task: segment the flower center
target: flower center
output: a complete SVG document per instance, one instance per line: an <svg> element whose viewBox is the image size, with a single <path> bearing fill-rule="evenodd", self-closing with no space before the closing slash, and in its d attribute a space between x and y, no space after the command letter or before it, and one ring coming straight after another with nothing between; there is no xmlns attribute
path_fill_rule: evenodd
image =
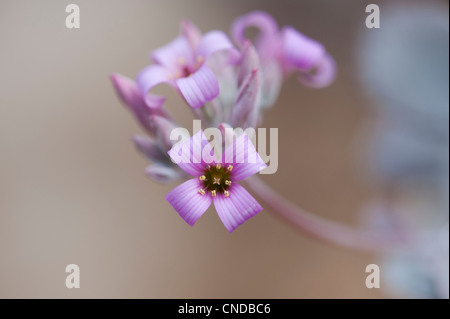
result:
<svg viewBox="0 0 450 319"><path fill-rule="evenodd" d="M202 188L198 191L202 195L207 192L211 192L211 196L215 196L220 193L225 195L225 197L229 197L229 193L228 189L231 184L230 175L234 166L230 165L226 168L221 166L221 164L216 164L216 166L212 166L208 165L205 170L203 175L199 178L202 183Z"/></svg>

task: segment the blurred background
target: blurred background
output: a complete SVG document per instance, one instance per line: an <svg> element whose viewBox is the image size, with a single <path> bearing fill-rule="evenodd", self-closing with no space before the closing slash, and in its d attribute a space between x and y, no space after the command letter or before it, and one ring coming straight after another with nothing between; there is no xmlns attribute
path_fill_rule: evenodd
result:
<svg viewBox="0 0 450 319"><path fill-rule="evenodd" d="M81 29L67 29L65 25L67 1L5 1L0 3L0 153L0 298L357 298L448 297L448 3L444 1L396 1L394 7L387 1L325 1L256 0L240 1L194 0L72 1L80 6ZM280 26L291 25L305 34L322 42L337 61L339 72L337 81L329 88L317 90L301 87L293 77L284 86L276 106L266 114L263 126L279 128L279 168L276 174L263 176L264 180L295 204L326 218L357 227L363 219L370 227L380 227L390 219L381 211L387 206L402 213L412 232L420 237L417 245L395 254L383 255L345 249L311 238L287 223L267 208L229 235L211 207L192 229L188 226L163 198L175 185L156 184L143 174L148 163L134 148L130 137L141 130L131 115L119 102L109 79L111 73L118 72L133 78L147 64L150 51L172 40L178 33L180 20L189 18L203 31L221 29L228 32L234 18L254 10L265 10L274 16ZM191 111L168 87L166 104L180 123L191 130ZM72 263L79 264L81 271L81 288L68 290L65 285L65 266ZM378 3L381 11L381 29L367 29L365 8L370 3ZM365 267L373 263L381 265L381 289L367 289ZM439 234L439 240L430 239L430 234Z"/></svg>

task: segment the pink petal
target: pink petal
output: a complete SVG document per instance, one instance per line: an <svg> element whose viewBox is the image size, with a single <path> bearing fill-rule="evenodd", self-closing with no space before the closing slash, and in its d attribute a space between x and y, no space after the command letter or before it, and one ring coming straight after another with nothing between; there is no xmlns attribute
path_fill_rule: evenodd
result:
<svg viewBox="0 0 450 319"><path fill-rule="evenodd" d="M187 77L177 79L176 83L181 93L189 105L194 108L198 108L217 97L219 93L219 85L218 81L216 77L210 68L204 64L199 70Z"/></svg>
<svg viewBox="0 0 450 319"><path fill-rule="evenodd" d="M233 167L231 174L232 181L240 181L259 172L267 166L263 161L257 152L248 136L244 133L236 139L236 140L232 145L228 146L222 156L222 162L224 166L232 165Z"/></svg>
<svg viewBox="0 0 450 319"><path fill-rule="evenodd" d="M175 74L175 72L179 71L182 66L186 64L191 65L194 60L193 51L187 39L184 35L180 35L170 43L152 52L152 58L154 62L163 66L170 71Z"/></svg>
<svg viewBox="0 0 450 319"><path fill-rule="evenodd" d="M262 38L272 36L278 32L278 26L276 22L271 15L265 12L261 11L255 11L245 15L237 18L233 23L231 29L231 34L234 40L239 46L243 46L246 40L245 36L245 32L248 27L255 27L259 29L260 33L259 37Z"/></svg>
<svg viewBox="0 0 450 319"><path fill-rule="evenodd" d="M169 118L168 114L162 109L150 109L145 103L141 93L136 82L126 77L119 74L114 74L110 76L114 86L114 87L119 97L122 101L133 113L136 118L145 129L152 134L155 134L155 130L151 123L149 119L153 115L157 115Z"/></svg>
<svg viewBox="0 0 450 319"><path fill-rule="evenodd" d="M317 65L324 56L326 52L322 44L312 39L307 37L293 28L291 27L285 27L282 32L283 36L283 43L284 57L288 63L301 70L309 70Z"/></svg>
<svg viewBox="0 0 450 319"><path fill-rule="evenodd" d="M201 182L197 179L191 179L176 187L165 196L165 198L185 221L192 227L195 223L201 217L211 204L212 198L207 194L202 195L198 192L201 187Z"/></svg>
<svg viewBox="0 0 450 319"><path fill-rule="evenodd" d="M232 49L233 45L226 34L221 31L214 30L205 34L200 41L196 51L197 56L202 58L206 60L211 55L216 52L223 50Z"/></svg>
<svg viewBox="0 0 450 319"><path fill-rule="evenodd" d="M164 97L159 96L148 93L153 87L159 84L164 83L168 83L170 80L170 72L165 68L161 66L157 65L151 65L141 71L138 76L137 81L139 87L142 95L147 106L153 109L156 109L161 107L165 99Z"/></svg>
<svg viewBox="0 0 450 319"><path fill-rule="evenodd" d="M229 233L233 232L236 228L252 217L259 213L262 209L258 202L239 184L232 184L229 190L229 197L225 197L222 193L213 198L214 205L219 216L219 217Z"/></svg>
<svg viewBox="0 0 450 319"><path fill-rule="evenodd" d="M201 176L205 169L206 165L211 164L213 165L215 161L215 157L212 153L212 148L202 130L201 130L188 140L180 144L175 144L173 148L168 153L172 160L174 162L183 170L187 173L193 176Z"/></svg>
<svg viewBox="0 0 450 319"><path fill-rule="evenodd" d="M330 85L334 81L336 77L337 69L336 64L334 60L330 55L326 54L318 63L315 68L314 73L300 73L298 77L299 81L306 86L313 88L322 88Z"/></svg>

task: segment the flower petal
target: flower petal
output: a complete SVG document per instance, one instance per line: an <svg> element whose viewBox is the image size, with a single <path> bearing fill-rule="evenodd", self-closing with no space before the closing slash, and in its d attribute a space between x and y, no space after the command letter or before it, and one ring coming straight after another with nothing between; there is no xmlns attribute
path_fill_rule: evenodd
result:
<svg viewBox="0 0 450 319"><path fill-rule="evenodd" d="M253 144L248 135L244 133L236 139L236 140L233 144L228 146L222 156L222 163L227 166L232 165L233 167L230 178L234 181L239 181L257 173L267 166L257 152Z"/></svg>
<svg viewBox="0 0 450 319"><path fill-rule="evenodd" d="M231 184L229 191L229 197L225 197L222 193L213 198L214 205L219 216L219 217L229 233L233 232L236 228L252 217L259 213L263 209L260 205L245 189L245 188L238 184Z"/></svg>
<svg viewBox="0 0 450 319"><path fill-rule="evenodd" d="M159 48L152 52L152 58L154 62L164 67L169 70L173 73L180 70L180 66L181 67L186 64L191 65L194 60L193 51L190 45L188 39L183 35L181 35L165 46Z"/></svg>
<svg viewBox="0 0 450 319"><path fill-rule="evenodd" d="M271 15L265 12L261 11L255 11L237 18L233 23L231 29L231 34L234 40L239 46L243 46L246 39L245 32L248 27L255 27L259 29L260 33L259 38L270 37L278 32L278 26L276 22Z"/></svg>
<svg viewBox="0 0 450 319"><path fill-rule="evenodd" d="M214 53L223 50L232 49L234 47L227 35L223 31L214 30L205 34L200 41L197 48L196 53L197 57L200 57L206 60Z"/></svg>
<svg viewBox="0 0 450 319"><path fill-rule="evenodd" d="M336 64L334 60L330 55L326 54L318 63L315 68L313 73L307 73L301 72L298 76L299 81L306 86L313 88L322 88L330 85L334 81L336 77L337 69Z"/></svg>
<svg viewBox="0 0 450 319"><path fill-rule="evenodd" d="M211 196L206 194L202 195L198 192L201 187L201 182L197 179L191 179L176 187L165 196L165 198L185 221L192 227L195 223L201 217L211 204Z"/></svg>
<svg viewBox="0 0 450 319"><path fill-rule="evenodd" d="M176 83L181 93L189 105L194 108L198 108L217 97L219 94L219 84L217 78L209 67L204 64L199 70L187 77L177 79Z"/></svg>
<svg viewBox="0 0 450 319"><path fill-rule="evenodd" d="M285 27L282 32L283 38L283 49L285 58L288 63L301 70L309 70L318 65L318 64L324 56L326 52L322 44L312 39L307 37L293 28L291 27Z"/></svg>
<svg viewBox="0 0 450 319"><path fill-rule="evenodd" d="M215 158L212 152L212 148L202 130L201 130L189 139L180 144L176 143L168 153L172 160L174 162L183 170L187 173L193 176L200 176L202 175L207 164L215 164Z"/></svg>
<svg viewBox="0 0 450 319"><path fill-rule="evenodd" d="M169 83L171 74L168 69L158 65L150 65L141 71L138 76L137 81L140 90L145 102L147 106L153 109L157 109L161 107L166 98L163 97L148 93L155 86L162 83Z"/></svg>

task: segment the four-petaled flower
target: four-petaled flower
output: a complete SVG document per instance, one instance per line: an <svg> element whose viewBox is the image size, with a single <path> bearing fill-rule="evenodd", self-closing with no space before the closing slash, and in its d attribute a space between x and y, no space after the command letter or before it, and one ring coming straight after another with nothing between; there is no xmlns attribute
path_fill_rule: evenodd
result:
<svg viewBox="0 0 450 319"><path fill-rule="evenodd" d="M178 164L181 169L195 177L181 184L168 193L165 198L189 225L193 226L213 202L220 219L230 233L247 220L260 212L262 208L256 200L240 185L236 183L264 169L266 165L256 151L248 136L244 134L237 138L232 145L228 146L222 155L220 160L214 156L212 147L207 141L203 131L199 132L183 143L175 145L169 152L171 159Z"/></svg>
<svg viewBox="0 0 450 319"><path fill-rule="evenodd" d="M148 106L152 108L157 108L161 107L165 99L148 92L155 86L162 83L167 83L176 88L191 107L198 108L217 97L219 93L219 84L215 74L206 63L209 57L218 51L234 49L233 45L225 33L217 30L211 31L202 36L200 32L191 23L186 21L182 26L182 33L174 40L168 44L152 52L152 59L155 64L149 66L141 71L137 79L138 84Z"/></svg>

